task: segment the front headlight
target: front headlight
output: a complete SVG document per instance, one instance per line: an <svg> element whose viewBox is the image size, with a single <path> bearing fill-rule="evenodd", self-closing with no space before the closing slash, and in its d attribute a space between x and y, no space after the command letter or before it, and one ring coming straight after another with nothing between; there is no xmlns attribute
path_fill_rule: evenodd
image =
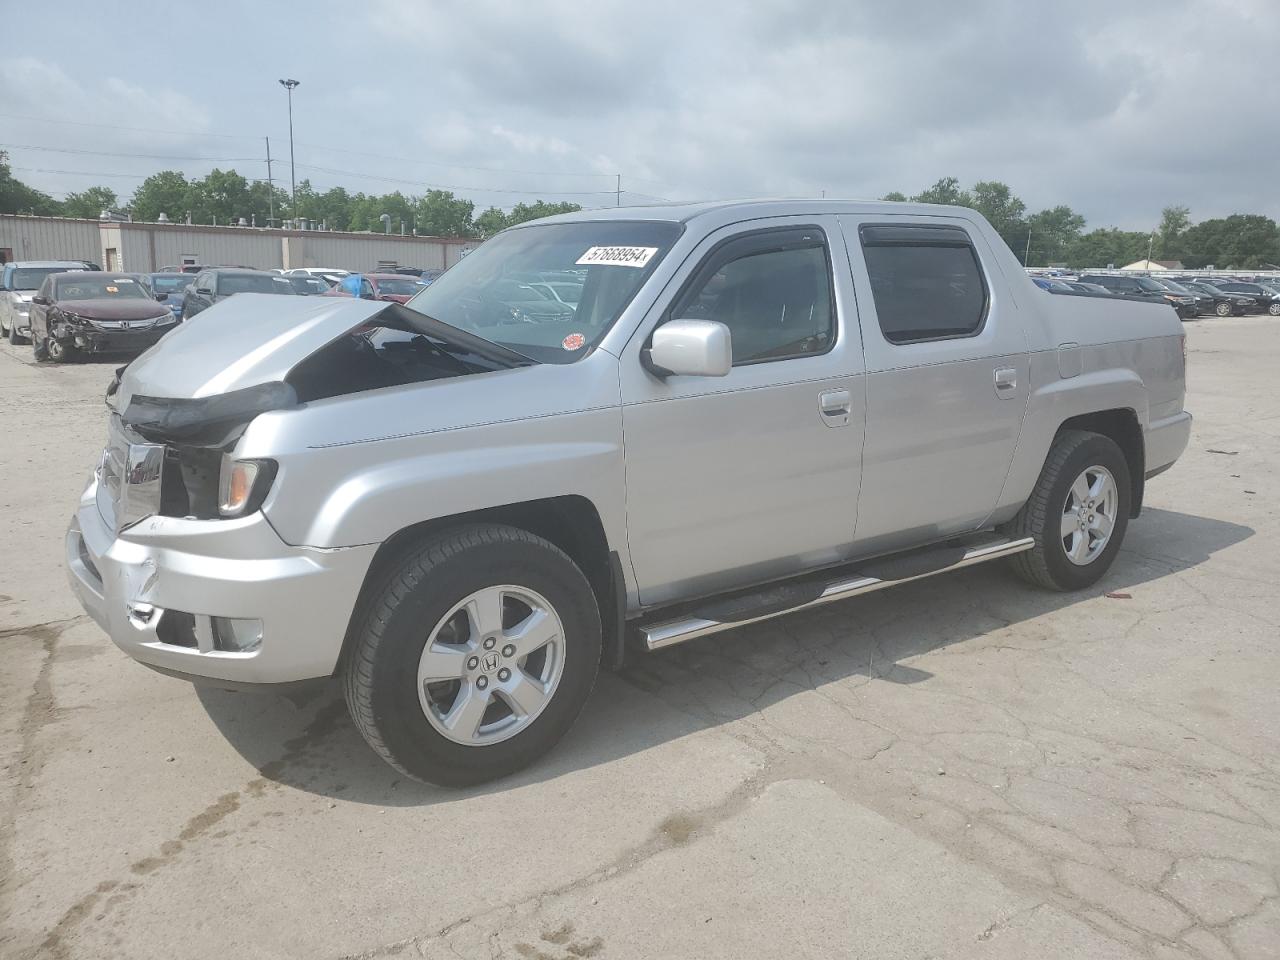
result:
<svg viewBox="0 0 1280 960"><path fill-rule="evenodd" d="M222 459L219 481L219 512L224 517L244 516L257 510L265 499L276 474L277 466L275 461L266 459L252 460L235 460L225 454Z"/></svg>

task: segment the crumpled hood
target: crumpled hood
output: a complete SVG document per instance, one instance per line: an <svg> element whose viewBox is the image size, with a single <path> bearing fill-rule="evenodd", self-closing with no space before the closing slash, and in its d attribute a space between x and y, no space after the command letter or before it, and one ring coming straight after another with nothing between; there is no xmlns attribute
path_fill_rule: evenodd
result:
<svg viewBox="0 0 1280 960"><path fill-rule="evenodd" d="M283 381L293 367L314 352L389 307L387 303L357 299L284 296L244 292L196 314L128 365L122 374L116 400L119 409L124 409L134 394L158 398L186 399L210 397L270 382Z"/></svg>
<svg viewBox="0 0 1280 960"><path fill-rule="evenodd" d="M63 313L91 320L142 320L166 317L170 314L168 308L153 299L128 299L69 300L59 301L54 305Z"/></svg>
<svg viewBox="0 0 1280 960"><path fill-rule="evenodd" d="M31 290L33 291L12 291L20 304L30 305L34 296L37 291Z"/></svg>

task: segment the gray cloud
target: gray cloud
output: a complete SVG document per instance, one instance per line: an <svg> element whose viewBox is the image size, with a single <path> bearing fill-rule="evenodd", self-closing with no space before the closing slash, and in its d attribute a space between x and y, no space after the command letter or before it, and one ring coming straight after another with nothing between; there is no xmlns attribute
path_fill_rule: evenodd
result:
<svg viewBox="0 0 1280 960"><path fill-rule="evenodd" d="M907 0L895 3L758 0L752 3L546 3L377 1L358 19L335 3L270 14L244 0L221 8L210 31L182 31L183 54L139 66L127 57L77 56L76 39L56 59L0 62L1 113L130 118L127 125L181 130L159 141L147 134L0 120L0 141L217 157L261 154L255 138L271 133L277 157L284 155L283 96L274 79L289 74L304 80L296 98L299 177L371 191L453 185L482 205L507 205L537 194L595 205L611 202L612 174L619 171L631 199L826 194L861 197L922 189L940 176L1004 180L1034 208L1070 203L1094 225L1151 226L1167 203L1186 203L1196 219L1246 210L1280 216L1272 169L1280 137L1265 114L1273 69L1268 56L1280 39L1280 8L1271 0L1170 0L1157 6L1086 0L1064 7L1000 0ZM141 160L42 155L13 150L15 166L142 173L159 165ZM159 3L128 37L139 51L158 50L172 39ZM85 38L103 30L118 38L119 18L86 4L76 17ZM95 180L58 174L23 174L37 186L78 190ZM270 39L270 62L255 63L245 44ZM128 193L134 180L102 180ZM192 162L191 173L217 164Z"/></svg>

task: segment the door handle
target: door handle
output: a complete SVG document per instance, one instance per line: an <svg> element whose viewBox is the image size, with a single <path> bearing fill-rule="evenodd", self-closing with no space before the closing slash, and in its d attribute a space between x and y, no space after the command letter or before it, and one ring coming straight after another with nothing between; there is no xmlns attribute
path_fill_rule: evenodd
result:
<svg viewBox="0 0 1280 960"><path fill-rule="evenodd" d="M1017 386L1017 370L1013 368L1001 368L995 370L993 376L995 389L998 396L1005 398L1014 396Z"/></svg>
<svg viewBox="0 0 1280 960"><path fill-rule="evenodd" d="M820 413L824 420L830 426L843 426L849 422L852 399L850 391L846 389L824 390L819 395L819 407Z"/></svg>

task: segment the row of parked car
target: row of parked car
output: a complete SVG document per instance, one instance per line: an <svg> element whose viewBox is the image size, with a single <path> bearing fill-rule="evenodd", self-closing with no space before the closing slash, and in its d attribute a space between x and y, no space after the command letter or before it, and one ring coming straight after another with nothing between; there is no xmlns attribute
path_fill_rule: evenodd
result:
<svg viewBox="0 0 1280 960"><path fill-rule="evenodd" d="M227 297L246 292L296 296L352 297L404 303L443 272L400 267L396 272L359 273L333 268L299 268L286 271L263 271L240 267L169 267L151 274L104 271L96 264L83 261L36 261L6 263L0 273L0 333L15 345L30 341L37 359L60 362L84 353L136 353L149 347L172 328Z"/></svg>
<svg viewBox="0 0 1280 960"><path fill-rule="evenodd" d="M1034 283L1050 292L1134 297L1168 302L1183 320L1210 315L1222 317L1249 314L1267 314L1280 317L1280 278L1258 277L1251 281L1233 277L1189 276L1170 277L1149 275L1086 273L1081 275L1033 276Z"/></svg>

